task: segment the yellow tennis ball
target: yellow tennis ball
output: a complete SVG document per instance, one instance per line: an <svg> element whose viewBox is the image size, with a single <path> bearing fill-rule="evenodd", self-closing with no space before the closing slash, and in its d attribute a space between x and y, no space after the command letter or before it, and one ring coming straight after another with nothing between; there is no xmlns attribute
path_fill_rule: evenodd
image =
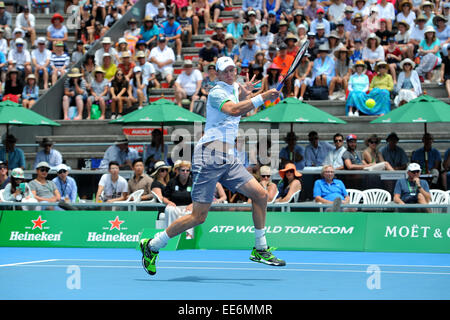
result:
<svg viewBox="0 0 450 320"><path fill-rule="evenodd" d="M365 103L368 108L373 108L376 104L375 100L373 99L367 99Z"/></svg>

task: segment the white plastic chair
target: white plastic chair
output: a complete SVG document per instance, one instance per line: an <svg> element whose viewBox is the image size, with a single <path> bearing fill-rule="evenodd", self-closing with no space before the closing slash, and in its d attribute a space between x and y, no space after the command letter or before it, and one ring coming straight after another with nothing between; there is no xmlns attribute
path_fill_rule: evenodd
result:
<svg viewBox="0 0 450 320"><path fill-rule="evenodd" d="M447 192L439 189L430 189L431 199L430 204L448 204L449 201ZM435 213L441 213L446 211L445 209L439 208L432 208L432 212Z"/></svg>
<svg viewBox="0 0 450 320"><path fill-rule="evenodd" d="M360 204L360 202L363 198L363 193L361 190L355 189L346 189L347 192L350 199L349 205L350 204Z"/></svg>
<svg viewBox="0 0 450 320"><path fill-rule="evenodd" d="M450 204L450 190L446 190L448 191L445 191L447 195L448 204Z"/></svg>
<svg viewBox="0 0 450 320"><path fill-rule="evenodd" d="M284 202L280 202L278 203L284 204L291 203L293 199L295 204L296 201L297 203L301 192L301 190L298 190L298 191L294 193L288 201ZM290 208L288 205L287 210L289 212L290 212ZM284 209L286 208L282 207L282 211L284 211Z"/></svg>
<svg viewBox="0 0 450 320"><path fill-rule="evenodd" d="M5 201L3 195L4 189L1 189L0 192L0 201L3 202Z"/></svg>
<svg viewBox="0 0 450 320"><path fill-rule="evenodd" d="M268 204L272 204L275 203L276 200L279 194L279 190L277 190L277 192L273 199L269 202L268 203Z"/></svg>
<svg viewBox="0 0 450 320"><path fill-rule="evenodd" d="M382 189L368 189L363 191L362 190L363 196L363 204L368 205L378 205L376 204L384 205L390 203L392 200L391 194L387 191ZM378 209L374 208L370 208L369 211L375 211Z"/></svg>
<svg viewBox="0 0 450 320"><path fill-rule="evenodd" d="M153 196L153 198L154 202L161 203L163 203L162 199L160 199L160 198L155 192L151 191L151 193Z"/></svg>
<svg viewBox="0 0 450 320"><path fill-rule="evenodd" d="M139 189L128 196L126 200L122 201L117 201L114 203L122 203L135 202L139 202L141 201L141 197L144 192L144 190L143 189Z"/></svg>

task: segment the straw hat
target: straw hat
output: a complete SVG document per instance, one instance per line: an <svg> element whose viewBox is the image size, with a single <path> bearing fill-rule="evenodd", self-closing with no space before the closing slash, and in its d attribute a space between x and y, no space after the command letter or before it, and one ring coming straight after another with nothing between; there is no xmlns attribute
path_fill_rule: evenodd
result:
<svg viewBox="0 0 450 320"><path fill-rule="evenodd" d="M376 64L375 69L375 71L378 72L378 69L382 66L386 66L387 68L388 64L384 61L380 61Z"/></svg>
<svg viewBox="0 0 450 320"><path fill-rule="evenodd" d="M433 2L429 1L427 1L423 2L420 6L420 8L422 11L424 7L427 6L431 6L432 11L434 8L435 7Z"/></svg>
<svg viewBox="0 0 450 320"><path fill-rule="evenodd" d="M426 22L427 20L427 18L422 14L421 14L413 21L416 23L418 23L420 21Z"/></svg>
<svg viewBox="0 0 450 320"><path fill-rule="evenodd" d="M363 60L361 60L357 61L353 66L353 68L356 72L356 67L361 66L365 69L367 68L367 67Z"/></svg>
<svg viewBox="0 0 450 320"><path fill-rule="evenodd" d="M154 172L151 173L150 176L154 177L157 173L159 170L164 168L170 171L171 167L172 166L166 165L164 161L158 161L157 163L156 161L154 168Z"/></svg>
<svg viewBox="0 0 450 320"><path fill-rule="evenodd" d="M377 43L376 46L377 48L380 44L380 39L375 33L371 33L367 39L366 42L366 46L369 47L369 42L371 39L375 39Z"/></svg>
<svg viewBox="0 0 450 320"><path fill-rule="evenodd" d="M402 70L404 65L404 64L408 63L411 64L413 70L415 68L415 64L411 59L407 58L405 59L402 61L401 61L399 65Z"/></svg>
<svg viewBox="0 0 450 320"><path fill-rule="evenodd" d="M436 29L435 31L434 27L430 26L426 26L424 32L424 34L431 32L436 34Z"/></svg>
<svg viewBox="0 0 450 320"><path fill-rule="evenodd" d="M348 56L351 55L352 51L350 50L345 46L341 43L339 45L334 52L334 56L338 59L339 59L339 56L340 52L347 52Z"/></svg>
<svg viewBox="0 0 450 320"><path fill-rule="evenodd" d="M363 20L363 16L359 13L356 13L354 17L353 17L351 21L352 25L356 24L355 23L355 20L358 19L359 19Z"/></svg>
<svg viewBox="0 0 450 320"><path fill-rule="evenodd" d="M402 9L405 4L409 4L412 9L413 5L411 1L409 0L403 0L403 2L402 0L398 6L398 10L401 11L402 11Z"/></svg>
<svg viewBox="0 0 450 320"><path fill-rule="evenodd" d="M410 25L404 20L402 20L398 22L397 21L397 25L400 25L401 24L405 26L406 27L406 31L408 31L410 27Z"/></svg>
<svg viewBox="0 0 450 320"><path fill-rule="evenodd" d="M284 169L279 170L279 174L282 179L284 179L285 175L287 171L294 170L294 173L295 177L299 178L303 175L301 173L297 171L296 166L292 163L287 163Z"/></svg>
<svg viewBox="0 0 450 320"><path fill-rule="evenodd" d="M440 14L436 15L435 15L433 19L433 24L437 26L438 24L438 20L443 20L446 24L448 20L448 19L442 15Z"/></svg>
<svg viewBox="0 0 450 320"><path fill-rule="evenodd" d="M78 68L72 68L69 74L68 73L68 77L74 78L77 77L81 77L82 75L82 74Z"/></svg>

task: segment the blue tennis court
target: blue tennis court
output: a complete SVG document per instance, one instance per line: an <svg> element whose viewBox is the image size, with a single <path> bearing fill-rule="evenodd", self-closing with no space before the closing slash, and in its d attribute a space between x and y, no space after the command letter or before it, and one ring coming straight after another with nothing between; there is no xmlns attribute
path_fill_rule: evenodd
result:
<svg viewBox="0 0 450 320"><path fill-rule="evenodd" d="M132 249L37 248L0 248L0 299L145 299L168 300L261 300L328 299L450 299L450 254L343 252L293 251L277 251L277 256L287 261L287 266L283 268L270 267L252 262L248 259L250 251L231 250L186 250L161 252L156 276L148 276L141 267L140 252Z"/></svg>

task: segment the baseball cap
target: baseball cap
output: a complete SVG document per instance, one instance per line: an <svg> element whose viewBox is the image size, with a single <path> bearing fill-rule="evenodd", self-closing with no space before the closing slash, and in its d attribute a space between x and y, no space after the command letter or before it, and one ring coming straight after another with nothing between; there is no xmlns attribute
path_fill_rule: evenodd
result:
<svg viewBox="0 0 450 320"><path fill-rule="evenodd" d="M347 141L352 140L357 140L357 136L353 134L349 134L346 138Z"/></svg>
<svg viewBox="0 0 450 320"><path fill-rule="evenodd" d="M37 168L44 168L42 167L46 168L51 169L50 165L46 162L44 161L42 161L38 163L36 167Z"/></svg>
<svg viewBox="0 0 450 320"><path fill-rule="evenodd" d="M70 171L70 169L67 165L62 163L63 164L59 164L56 168L56 172L58 172L62 170Z"/></svg>
<svg viewBox="0 0 450 320"><path fill-rule="evenodd" d="M219 71L224 71L227 67L231 66L236 67L236 66L233 60L229 57L221 57L217 60L216 65L216 70Z"/></svg>
<svg viewBox="0 0 450 320"><path fill-rule="evenodd" d="M421 168L420 165L417 163L410 163L407 168L407 171L415 171L419 170L420 172Z"/></svg>

